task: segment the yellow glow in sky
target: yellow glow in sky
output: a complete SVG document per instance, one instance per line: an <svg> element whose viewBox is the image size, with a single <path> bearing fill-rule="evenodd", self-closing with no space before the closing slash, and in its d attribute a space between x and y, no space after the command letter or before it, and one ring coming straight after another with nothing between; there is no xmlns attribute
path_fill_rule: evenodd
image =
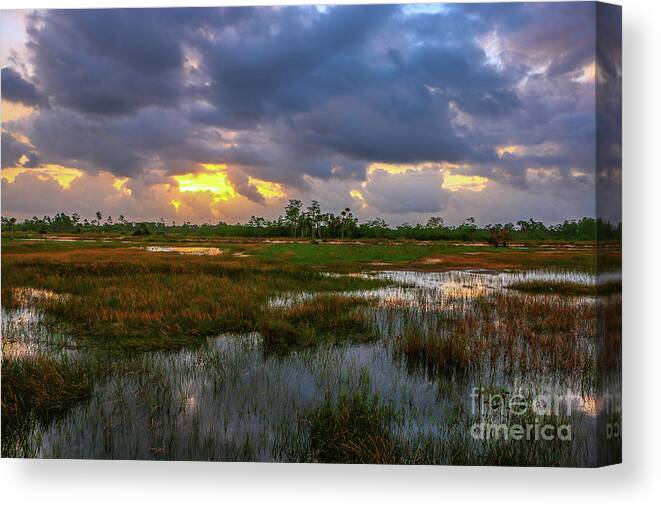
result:
<svg viewBox="0 0 661 507"><path fill-rule="evenodd" d="M177 181L180 192L210 192L213 196L214 201L227 201L237 196L236 192L228 179L225 164L203 164L207 172L189 173L172 177Z"/></svg>
<svg viewBox="0 0 661 507"><path fill-rule="evenodd" d="M454 191L458 191L463 190L479 192L485 189L488 182L488 178L476 175L464 175L445 173L442 187L447 190Z"/></svg>
<svg viewBox="0 0 661 507"><path fill-rule="evenodd" d="M170 205L172 205L175 209L176 212L178 212L183 202L177 199L174 199L170 201Z"/></svg>
<svg viewBox="0 0 661 507"><path fill-rule="evenodd" d="M276 198L283 197L285 194L284 190L281 184L276 183L263 180L257 178L249 177L249 184L255 186L258 192L265 198Z"/></svg>
<svg viewBox="0 0 661 507"><path fill-rule="evenodd" d="M363 194L358 190L351 190L350 192L350 196L356 199L363 201L365 200Z"/></svg>
<svg viewBox="0 0 661 507"><path fill-rule="evenodd" d="M53 164L48 164L41 167L33 168L29 168L19 167L2 169L2 178L7 179L9 183L13 183L16 177L21 174L26 173L35 174L40 180L45 181L51 179L55 180L63 189L68 189L72 181L83 175L83 171L76 169Z"/></svg>
<svg viewBox="0 0 661 507"><path fill-rule="evenodd" d="M384 171L390 174L401 174L412 171L421 171L437 169L437 170L448 169L456 169L464 166L457 164L448 163L424 162L426 163L414 164L397 164L375 163L370 164L367 169L367 174L371 176L375 171L380 170Z"/></svg>
<svg viewBox="0 0 661 507"><path fill-rule="evenodd" d="M24 105L20 103L15 103L6 101L2 101L0 109L1 114L0 115L2 123L16 120L28 116L35 110L32 108Z"/></svg>
<svg viewBox="0 0 661 507"><path fill-rule="evenodd" d="M496 148L497 154L498 152L499 157L503 157L506 154L516 155L522 152L522 146L518 145L507 145L503 146L499 146Z"/></svg>
<svg viewBox="0 0 661 507"><path fill-rule="evenodd" d="M354 189L349 192L349 193L351 197L360 201L361 205L361 209L366 209L368 206L368 204L364 197L363 193L358 190Z"/></svg>
<svg viewBox="0 0 661 507"><path fill-rule="evenodd" d="M367 169L368 176L378 170L384 171L390 174L401 174L410 171L416 170L415 166L408 165L392 164L378 163L374 163L369 165Z"/></svg>
<svg viewBox="0 0 661 507"><path fill-rule="evenodd" d="M541 156L557 154L561 152L562 148L559 144L552 142L542 142L542 143L531 145L504 145L495 147L500 158L506 155L514 155L518 157L525 156Z"/></svg>
<svg viewBox="0 0 661 507"><path fill-rule="evenodd" d="M129 180L128 176L123 178L114 178L113 185L114 188L120 191L125 195L130 196L132 193L131 189L130 189L125 186L128 182Z"/></svg>
<svg viewBox="0 0 661 507"><path fill-rule="evenodd" d="M596 62L594 61L582 68L582 74L571 80L581 83L594 83L596 75Z"/></svg>

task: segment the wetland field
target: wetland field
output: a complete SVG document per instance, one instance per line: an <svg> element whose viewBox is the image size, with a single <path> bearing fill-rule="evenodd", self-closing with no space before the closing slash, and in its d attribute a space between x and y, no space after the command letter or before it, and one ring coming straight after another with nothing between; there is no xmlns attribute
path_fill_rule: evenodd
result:
<svg viewBox="0 0 661 507"><path fill-rule="evenodd" d="M500 249L481 243L430 241L304 241L231 239L133 238L107 234L86 238L53 235L2 239L2 457L472 465L591 466L619 459L619 447L598 445L604 424L620 425L618 413L605 413L604 393L618 388L608 371L619 371L621 339L621 260L619 244L529 242Z"/></svg>

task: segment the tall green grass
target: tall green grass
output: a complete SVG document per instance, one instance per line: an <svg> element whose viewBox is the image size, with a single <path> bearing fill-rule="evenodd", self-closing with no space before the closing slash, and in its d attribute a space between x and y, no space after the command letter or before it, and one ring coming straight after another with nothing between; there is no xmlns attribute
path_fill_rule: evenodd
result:
<svg viewBox="0 0 661 507"><path fill-rule="evenodd" d="M28 356L13 358L2 357L2 456L18 456L30 454L29 443L24 437L29 434L29 428L35 424L48 422L54 417L64 412L73 404L89 397L91 393L93 373L89 367L79 362L63 358L56 359L42 356L35 357Z"/></svg>
<svg viewBox="0 0 661 507"><path fill-rule="evenodd" d="M281 350L293 347L305 347L315 345L323 341L341 342L346 340L365 341L376 338L375 332L367 321L364 312L359 311L359 307L363 307L369 303L367 299L328 294L323 294L302 302L283 308L272 308L262 314L258 330L262 336L267 348Z"/></svg>

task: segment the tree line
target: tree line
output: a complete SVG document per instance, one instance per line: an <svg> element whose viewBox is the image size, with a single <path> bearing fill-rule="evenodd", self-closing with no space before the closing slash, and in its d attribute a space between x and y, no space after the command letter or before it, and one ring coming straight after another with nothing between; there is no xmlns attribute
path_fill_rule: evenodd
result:
<svg viewBox="0 0 661 507"><path fill-rule="evenodd" d="M93 219L82 218L77 212L70 215L62 212L52 216L34 217L19 221L12 217L2 217L2 230L12 235L16 232L58 233L107 232L138 236L156 234L177 234L203 236L266 237L308 238L312 240L320 240L325 238L352 239L369 238L433 240L486 241L498 246L506 246L511 240L621 240L621 223L615 224L597 218L585 217L575 220L568 220L556 225L548 225L532 219L503 224L489 224L480 228L473 217L468 217L460 225L446 225L442 217L434 216L429 218L426 223L413 225L406 223L392 227L383 219L377 218L360 223L348 207L338 213L324 212L317 201L313 201L305 209L301 200L289 200L282 214L273 220L253 216L245 223L228 224L224 222L196 224L190 222L168 223L162 218L157 221L140 222L130 221L122 214L116 217L104 216L99 210Z"/></svg>

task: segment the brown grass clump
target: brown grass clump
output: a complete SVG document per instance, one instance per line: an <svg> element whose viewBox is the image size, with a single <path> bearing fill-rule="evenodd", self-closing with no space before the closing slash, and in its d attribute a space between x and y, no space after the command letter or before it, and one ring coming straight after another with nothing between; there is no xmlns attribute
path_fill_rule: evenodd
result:
<svg viewBox="0 0 661 507"><path fill-rule="evenodd" d="M310 446L305 461L325 463L363 464L396 464L405 462L405 452L390 434L390 425L393 415L390 409L381 403L378 398L362 391L352 396L342 394L336 402L328 401L308 414L304 421L309 430Z"/></svg>
<svg viewBox="0 0 661 507"><path fill-rule="evenodd" d="M618 314L617 298L608 298L609 303L598 308L597 301L578 304L561 296L531 296L514 292L504 292L479 296L466 305L461 316L446 314L442 311L432 319L423 322L414 315L404 315L402 330L395 340L395 352L402 355L411 366L422 366L432 373L464 372L477 368L499 369L507 373L556 372L594 381L599 341L598 322L606 316ZM611 330L608 334L610 345L604 349L617 350L618 333ZM617 317L610 317L611 328L617 328Z"/></svg>
<svg viewBox="0 0 661 507"><path fill-rule="evenodd" d="M86 369L76 362L42 357L27 356L9 359L2 358L2 394L1 398L2 414L2 456L21 455L21 449L28 445L20 439L26 432L22 429L32 424L34 420L46 421L63 412L73 404L90 396L92 388L92 377Z"/></svg>
<svg viewBox="0 0 661 507"><path fill-rule="evenodd" d="M267 347L280 349L292 347L304 347L314 345L322 341L332 341L336 342L348 340L364 341L377 337L366 321L366 317L358 308L368 303L368 299L325 294L286 308L273 309L263 315L259 325L259 330Z"/></svg>
<svg viewBox="0 0 661 507"><path fill-rule="evenodd" d="M471 350L471 345L465 334L455 328L446 332L433 333L425 332L418 326L407 326L402 333L397 343L396 351L404 355L409 362L421 364L432 371L464 371L470 368L471 364L475 357Z"/></svg>

